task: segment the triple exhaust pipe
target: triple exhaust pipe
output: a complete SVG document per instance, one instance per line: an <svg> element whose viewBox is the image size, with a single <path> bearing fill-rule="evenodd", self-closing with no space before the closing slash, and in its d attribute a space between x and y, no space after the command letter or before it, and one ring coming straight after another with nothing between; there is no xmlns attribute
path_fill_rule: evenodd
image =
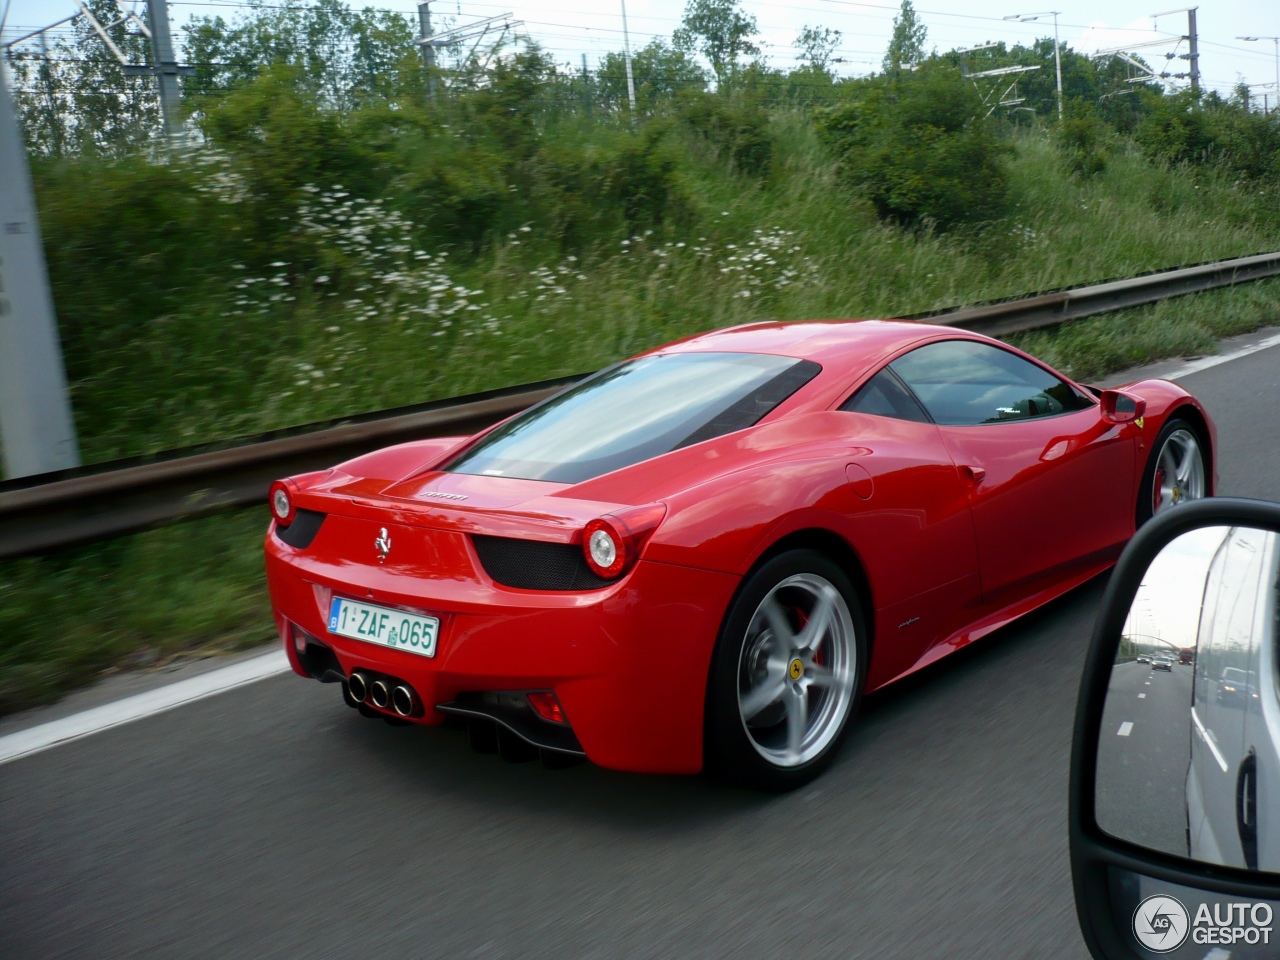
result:
<svg viewBox="0 0 1280 960"><path fill-rule="evenodd" d="M417 712L418 699L412 688L406 684L389 678L373 677L363 671L356 670L347 678L347 688L350 695L357 702L366 703L383 710L391 709L399 716L409 718Z"/></svg>

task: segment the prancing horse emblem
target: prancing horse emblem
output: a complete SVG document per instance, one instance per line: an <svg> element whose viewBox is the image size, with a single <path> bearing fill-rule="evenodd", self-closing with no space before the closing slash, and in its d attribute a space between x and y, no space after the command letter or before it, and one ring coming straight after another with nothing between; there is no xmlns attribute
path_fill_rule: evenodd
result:
<svg viewBox="0 0 1280 960"><path fill-rule="evenodd" d="M391 548L391 541L386 528L381 528L379 536L375 541L375 547L378 551L380 564L385 561Z"/></svg>

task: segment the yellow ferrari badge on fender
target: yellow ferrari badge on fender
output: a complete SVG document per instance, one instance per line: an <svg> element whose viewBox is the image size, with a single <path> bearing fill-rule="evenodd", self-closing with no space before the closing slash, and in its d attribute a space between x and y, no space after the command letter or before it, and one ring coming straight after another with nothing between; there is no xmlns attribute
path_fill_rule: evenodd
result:
<svg viewBox="0 0 1280 960"><path fill-rule="evenodd" d="M1144 425L1144 417L1137 417L1133 422L1138 429L1143 429Z"/></svg>

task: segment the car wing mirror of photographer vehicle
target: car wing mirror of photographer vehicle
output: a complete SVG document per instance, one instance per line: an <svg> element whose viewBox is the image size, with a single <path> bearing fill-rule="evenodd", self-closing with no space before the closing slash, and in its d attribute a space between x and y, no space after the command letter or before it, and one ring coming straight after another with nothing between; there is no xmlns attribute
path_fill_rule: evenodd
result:
<svg viewBox="0 0 1280 960"><path fill-rule="evenodd" d="M1274 960L1280 956L1280 617L1280 503L1215 498L1180 505L1145 524L1124 551L1108 585L1092 639L1078 701L1071 766L1070 841L1075 898L1084 940L1097 960L1169 957L1178 960Z"/></svg>

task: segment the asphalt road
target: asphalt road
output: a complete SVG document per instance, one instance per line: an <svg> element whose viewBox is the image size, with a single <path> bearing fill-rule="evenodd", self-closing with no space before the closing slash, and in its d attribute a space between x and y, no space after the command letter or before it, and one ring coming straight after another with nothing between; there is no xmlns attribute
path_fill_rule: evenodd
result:
<svg viewBox="0 0 1280 960"><path fill-rule="evenodd" d="M7 958L545 957L1070 958L1086 958L1072 906L1065 820L1070 732L1080 670L1102 583L1095 582L930 670L872 698L833 769L810 788L780 798L729 790L703 779L626 776L583 766L556 772L472 754L457 731L394 728L362 719L341 704L336 688L280 676L0 767L0 956ZM1222 493L1280 498L1275 451L1280 449L1280 348L1187 376L1220 423Z"/></svg>
<svg viewBox="0 0 1280 960"><path fill-rule="evenodd" d="M1104 710L1098 761L1098 824L1110 834L1153 849L1184 857L1188 855L1186 801L1186 784L1192 737L1191 714L1193 666L1175 663L1171 672L1155 671L1148 663L1118 663L1113 669Z"/></svg>

